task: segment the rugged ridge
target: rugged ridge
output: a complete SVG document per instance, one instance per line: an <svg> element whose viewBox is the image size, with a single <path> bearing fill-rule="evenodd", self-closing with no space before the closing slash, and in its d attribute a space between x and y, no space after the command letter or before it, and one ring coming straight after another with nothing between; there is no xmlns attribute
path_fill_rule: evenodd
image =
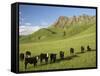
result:
<svg viewBox="0 0 100 76"><path fill-rule="evenodd" d="M88 23L89 22L93 20L95 20L95 16L91 16L84 14L83 15L77 16L68 17L64 16L60 16L57 20L53 25L54 27L58 27L62 28L66 27L70 25L78 24L84 22Z"/></svg>
<svg viewBox="0 0 100 76"><path fill-rule="evenodd" d="M35 42L50 41L63 39L67 38L72 37L79 34L79 33L83 32L87 30L87 32L90 27L90 30L95 31L95 28L91 28L91 27L95 27L96 25L96 17L94 16L90 16L83 14L85 15L78 16L74 16L70 17L62 16L59 17L54 24L49 27L40 29L37 31L29 35L25 36L21 36L20 38L20 42L23 43Z"/></svg>

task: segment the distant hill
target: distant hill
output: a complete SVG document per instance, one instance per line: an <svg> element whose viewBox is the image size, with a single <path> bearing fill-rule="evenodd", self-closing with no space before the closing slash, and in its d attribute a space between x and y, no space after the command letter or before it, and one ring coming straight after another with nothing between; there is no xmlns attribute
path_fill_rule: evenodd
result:
<svg viewBox="0 0 100 76"><path fill-rule="evenodd" d="M90 16L83 14L85 15L78 16L68 17L64 16L60 16L56 22L51 25L51 26L47 28L43 28L37 31L32 34L25 36L20 36L20 42L22 43L37 42L45 41L56 40L68 38L78 34L79 33L80 33L87 30L92 27L95 26L95 22L96 22L95 16ZM91 28L90 30L92 30Z"/></svg>
<svg viewBox="0 0 100 76"><path fill-rule="evenodd" d="M54 24L55 27L61 27L59 28L70 27L68 26L78 24L87 23L91 21L94 21L95 20L95 16L89 16L84 14L80 16L67 17L65 16L60 16L56 22Z"/></svg>

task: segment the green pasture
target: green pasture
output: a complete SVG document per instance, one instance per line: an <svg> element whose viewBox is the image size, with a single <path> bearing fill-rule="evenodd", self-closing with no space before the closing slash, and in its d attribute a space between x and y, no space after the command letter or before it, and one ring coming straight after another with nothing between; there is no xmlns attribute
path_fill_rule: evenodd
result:
<svg viewBox="0 0 100 76"><path fill-rule="evenodd" d="M59 60L59 51L64 51L65 53L65 57L70 56L69 50L71 47L75 48L75 51L76 53L81 51L80 50L81 45L85 47L86 50L86 46L89 45L91 45L89 46L93 49L96 49L96 45L95 47L96 42L95 37L95 33L92 33L90 34L80 36L72 37L68 39L59 40L57 41L40 42L34 43L20 44L20 53L23 53L21 52L25 53L25 51L30 50L33 56L38 55L41 53L57 53L57 57ZM77 56L79 57L74 58L69 61L67 60L61 61L57 63L50 64L44 65L39 66L35 67L34 66L29 64L28 67L27 71L28 69L28 71L33 70L33 71L36 70L42 70L57 69L65 69L65 68L67 69L74 68L95 67L96 65L96 60L95 62L96 57L95 56L96 54L95 53L97 52L93 51L91 52L87 52L83 54L78 54ZM24 62L20 62L22 61L18 62L20 63L19 70L21 71L25 71L24 66ZM39 65L39 63L37 64Z"/></svg>
<svg viewBox="0 0 100 76"><path fill-rule="evenodd" d="M41 29L33 34L30 35L26 37L22 36L20 36L19 53L19 54L21 53L25 53L26 51L30 51L32 54L32 56L40 55L42 53L56 53L57 55L57 59L59 59L59 53L60 51L64 51L65 53L65 57L66 59L61 61L60 61L50 64L50 59L48 63L48 64L45 65L45 63L40 64L39 61L36 67L32 66L34 65L28 64L27 70L26 71L30 71L43 70L62 69L68 69L79 68L83 68L96 67L96 29L95 22L91 22L87 24L83 23L84 24L77 24L73 25L67 29L65 29L66 34L67 35L63 36L63 32L61 32L65 30L58 28L54 29L56 28L52 27L47 28L51 30L49 31L47 29ZM66 58L70 56L71 56L69 51L71 47L75 49L75 57L70 58L72 59L68 59ZM19 71L25 71L25 67L24 65L24 61L19 61ZM85 48L85 53L78 54L76 53L80 52L80 47L83 46L85 47ZM94 48L94 51L86 52L87 48L86 48L89 45L93 50ZM50 32L51 31L55 32L57 34L53 34ZM40 38L40 39L37 38L41 37Z"/></svg>

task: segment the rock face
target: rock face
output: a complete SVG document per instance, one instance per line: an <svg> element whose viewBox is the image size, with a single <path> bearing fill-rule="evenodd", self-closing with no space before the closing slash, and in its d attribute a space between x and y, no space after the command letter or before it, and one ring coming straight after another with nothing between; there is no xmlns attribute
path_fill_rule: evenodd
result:
<svg viewBox="0 0 100 76"><path fill-rule="evenodd" d="M76 24L80 23L84 23L84 22L88 23L90 21L95 20L95 16L90 16L83 14L84 15L76 16L68 17L64 16L60 16L57 21L53 24L54 27L58 27L63 28L67 26Z"/></svg>
<svg viewBox="0 0 100 76"><path fill-rule="evenodd" d="M69 18L64 16L60 16L57 21L54 25L56 27L64 27L67 22L68 22Z"/></svg>

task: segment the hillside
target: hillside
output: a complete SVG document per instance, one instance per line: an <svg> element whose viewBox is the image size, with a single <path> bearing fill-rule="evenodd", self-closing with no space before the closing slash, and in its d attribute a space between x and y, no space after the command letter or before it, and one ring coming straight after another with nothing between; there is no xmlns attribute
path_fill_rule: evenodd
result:
<svg viewBox="0 0 100 76"><path fill-rule="evenodd" d="M55 23L49 27L47 28L43 28L30 35L26 36L20 36L20 42L23 43L37 42L46 41L58 40L68 38L76 35L89 29L90 28L92 29L89 30L93 30L92 31L96 29L91 28L91 27L95 27L95 16L82 15L80 16L67 17L65 16L60 16L56 22L55 20Z"/></svg>
<svg viewBox="0 0 100 76"><path fill-rule="evenodd" d="M96 44L95 35L96 35L94 25L92 26L86 30L79 33L71 37L69 37L66 39L62 39L53 41L37 42L36 43L32 42L28 43L24 43L20 44L20 54L21 52L25 53L27 51L25 50L30 50L32 54L32 56L38 55L42 52L43 53L56 53L57 55L57 59L59 59L59 51L61 51L61 50L65 52L65 57L70 56L69 50L71 47L75 48L75 53L80 52L80 46L84 46L86 48L87 45L91 45L89 46L93 48L91 49L96 49L96 45L94 44ZM34 68L32 64L31 66L29 63L27 71L34 70L42 70L57 69L66 69L77 68L81 68L96 67L96 51L90 51L92 52L88 52L81 54L76 55L79 56L71 59L72 60L62 60L62 61L51 64L50 65L50 61L47 65L42 65L40 67L38 63L38 66ZM25 71L24 66L25 68L24 64L25 63L20 61L20 67L19 65L20 71Z"/></svg>
<svg viewBox="0 0 100 76"><path fill-rule="evenodd" d="M33 67L33 65L29 64L27 70L25 70L25 68L24 61L19 61L19 70L22 71L32 71L43 70L60 69L67 69L89 68L95 68L96 66L96 31L96 24L95 17L93 16L85 16L87 17L82 16L77 17L76 19L79 18L79 21L76 21L72 16L71 18L67 17L68 18L67 20L65 16L60 16L56 22L54 24L47 28L43 28L30 35L26 36L20 36L19 53L25 53L28 49L31 52L32 56L36 56L41 54L42 53L56 53L57 55L56 59L59 60L60 59L59 54L60 51L63 51L65 59L58 62L59 61L57 61L54 63L50 63L50 58L48 64L45 64L45 62L41 63L44 65L42 65L39 63L38 62L36 67ZM74 55L75 53L76 57L71 57L70 61L69 59L66 59L71 55L69 50L71 49L69 48L74 48ZM78 53L81 52L81 47L82 45L85 49L85 53ZM87 52L87 46L89 45L93 51Z"/></svg>

